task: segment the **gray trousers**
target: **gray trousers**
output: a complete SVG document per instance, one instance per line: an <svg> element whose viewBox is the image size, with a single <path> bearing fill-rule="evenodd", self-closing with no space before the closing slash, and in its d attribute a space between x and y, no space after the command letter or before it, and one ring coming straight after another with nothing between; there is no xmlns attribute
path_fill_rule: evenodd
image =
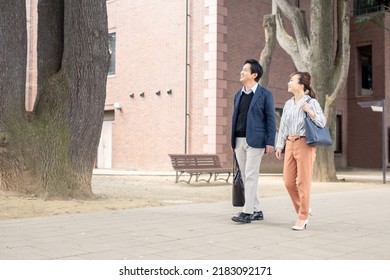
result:
<svg viewBox="0 0 390 280"><path fill-rule="evenodd" d="M250 214L253 214L254 211L261 211L260 205L258 189L258 185L259 171L262 158L264 154L265 150L264 148L254 148L249 146L246 141L246 138L236 138L236 143L235 152L237 160L242 176L245 188L245 204L242 212Z"/></svg>

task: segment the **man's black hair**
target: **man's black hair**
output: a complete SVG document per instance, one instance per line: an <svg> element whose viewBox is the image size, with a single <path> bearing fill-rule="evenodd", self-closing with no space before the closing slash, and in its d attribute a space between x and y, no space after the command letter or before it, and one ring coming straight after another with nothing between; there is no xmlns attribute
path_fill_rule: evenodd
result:
<svg viewBox="0 0 390 280"><path fill-rule="evenodd" d="M263 75L263 69L259 62L257 60L253 59L247 59L244 64L250 64L251 66L251 73L257 73L257 77L255 79L257 83Z"/></svg>

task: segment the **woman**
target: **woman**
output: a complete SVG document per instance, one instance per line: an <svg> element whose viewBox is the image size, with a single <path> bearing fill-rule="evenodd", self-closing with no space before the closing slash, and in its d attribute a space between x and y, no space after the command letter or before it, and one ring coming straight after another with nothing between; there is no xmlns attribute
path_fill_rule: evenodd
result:
<svg viewBox="0 0 390 280"><path fill-rule="evenodd" d="M311 77L309 73L305 72L295 72L290 75L290 80L288 84L288 92L292 93L294 96L286 102L284 107L279 130L276 147L276 157L280 160L282 157L282 151L285 146L284 166L283 173L284 182L297 214L296 224L291 228L294 230L302 230L306 229L308 222L308 217L310 214L310 191L313 166L316 154L316 147L307 145L305 137L304 119L307 114L318 126L323 127L326 125L326 119L318 102L315 98L315 92L310 88Z"/></svg>

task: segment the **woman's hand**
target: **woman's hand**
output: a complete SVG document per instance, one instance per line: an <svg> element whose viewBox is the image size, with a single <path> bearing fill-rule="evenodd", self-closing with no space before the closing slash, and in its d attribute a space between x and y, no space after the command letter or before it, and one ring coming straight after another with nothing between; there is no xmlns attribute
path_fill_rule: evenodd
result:
<svg viewBox="0 0 390 280"><path fill-rule="evenodd" d="M277 148L275 155L277 159L281 160L282 158L282 150L280 147L278 150Z"/></svg>
<svg viewBox="0 0 390 280"><path fill-rule="evenodd" d="M301 105L301 109L307 113L311 119L315 119L316 116L315 113L310 107L307 102L305 102Z"/></svg>

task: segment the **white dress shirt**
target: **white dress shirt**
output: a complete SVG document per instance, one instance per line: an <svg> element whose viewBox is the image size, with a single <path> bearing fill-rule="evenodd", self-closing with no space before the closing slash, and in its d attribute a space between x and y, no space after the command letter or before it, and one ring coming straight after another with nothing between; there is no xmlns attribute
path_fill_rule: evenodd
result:
<svg viewBox="0 0 390 280"><path fill-rule="evenodd" d="M276 145L276 149L283 149L285 145L287 136L291 135L295 135L306 136L304 125L304 118L306 117L306 113L301 109L302 104L310 100L308 103L309 106L315 114L315 118L313 120L316 125L320 127L325 127L326 123L326 119L323 113L321 106L317 100L306 95L295 104L294 105L294 101L295 97L293 97L286 102L284 106L279 129L278 134Z"/></svg>

